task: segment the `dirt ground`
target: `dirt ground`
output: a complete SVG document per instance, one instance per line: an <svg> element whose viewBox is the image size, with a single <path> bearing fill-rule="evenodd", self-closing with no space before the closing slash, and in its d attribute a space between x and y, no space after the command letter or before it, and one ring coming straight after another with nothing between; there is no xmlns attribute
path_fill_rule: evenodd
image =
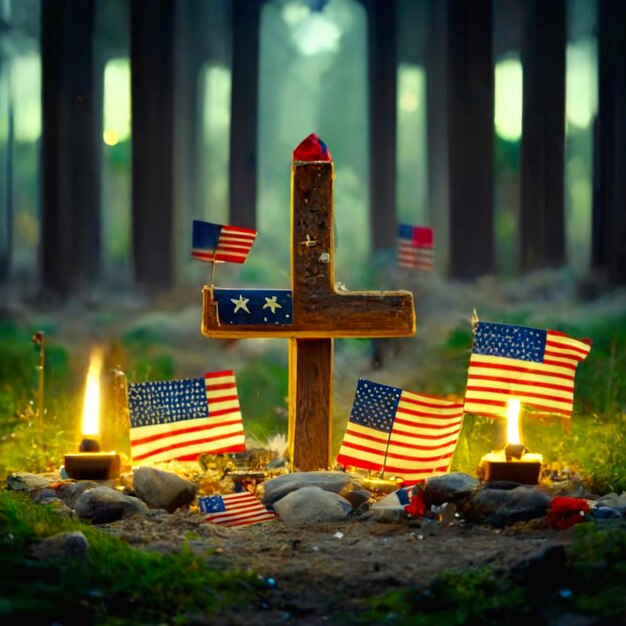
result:
<svg viewBox="0 0 626 626"><path fill-rule="evenodd" d="M278 520L241 528L225 528L202 522L201 515L180 511L172 515L125 519L102 527L136 547L167 552L177 550L184 541L193 551L206 556L207 565L226 569L251 569L268 581L266 601L262 607L238 607L226 615L198 620L198 624L265 626L292 624L307 626L350 623L349 615L358 612L368 598L403 585L426 586L438 574L446 570L467 568L487 564L508 568L550 544L570 542L570 532L547 529L539 523L520 524L503 529L459 523L445 526L434 520L411 519L390 523L384 523L369 519L349 518L343 521L290 525Z"/></svg>
<svg viewBox="0 0 626 626"><path fill-rule="evenodd" d="M489 563L507 568L553 542L569 542L570 532L526 526L498 530L488 526L462 525L442 526L436 522L414 521L387 523L351 518L345 521L294 526L277 521L241 528L221 528L203 522L199 514L179 511L173 515L130 518L102 528L138 547L165 551L178 550L183 542L206 557L208 564L224 568L251 569L275 585L268 585L265 607L240 607L223 616L199 618L196 626L270 626L289 623L307 626L350 624L349 615L359 611L366 599L404 585L426 586L440 572ZM445 345L453 328L469 329L472 310L526 312L528 324L543 324L545 319L574 324L625 310L626 292L620 292L576 306L576 285L557 274L540 274L508 286L489 279L475 285L453 285L435 279L415 292L418 327L417 336L395 344L392 340L383 344L387 350L382 368L372 371L370 360L355 355L338 341L334 362L336 404L345 423L353 398L355 380L361 375L385 384L402 386L409 372L415 385L429 379L433 363L429 360L433 347ZM96 340L116 340L130 332L154 334L177 365L176 376L196 376L214 363L235 370L260 358L280 340L242 341L227 345L201 337L199 328L201 317L199 295L195 291L193 304L186 306L164 302L146 306L134 301L118 303L105 301L92 307L69 306L60 311L32 311L14 304L9 316L28 321L33 327L53 327L52 340L73 347L87 359L88 347ZM15 303L16 299L4 298L4 302Z"/></svg>

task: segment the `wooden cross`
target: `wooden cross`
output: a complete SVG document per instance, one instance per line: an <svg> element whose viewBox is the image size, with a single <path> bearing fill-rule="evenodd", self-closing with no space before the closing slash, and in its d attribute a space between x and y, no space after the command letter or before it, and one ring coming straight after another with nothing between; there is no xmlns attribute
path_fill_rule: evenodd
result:
<svg viewBox="0 0 626 626"><path fill-rule="evenodd" d="M336 290L334 271L333 191L334 166L326 147L312 134L294 152L291 181L291 290L222 290L210 285L203 288L202 335L213 338L246 338L283 337L289 339L289 418L288 435L291 470L312 471L329 468L331 460L331 412L333 365L333 338L413 336L415 332L415 313L412 294L408 291L358 291ZM308 155L302 147L311 146L311 142L318 142L323 152L309 160L304 160ZM280 323L271 318L277 311L284 314ZM254 309L255 295L265 300ZM276 302L283 303L282 310L276 309ZM285 314L288 300L292 309Z"/></svg>

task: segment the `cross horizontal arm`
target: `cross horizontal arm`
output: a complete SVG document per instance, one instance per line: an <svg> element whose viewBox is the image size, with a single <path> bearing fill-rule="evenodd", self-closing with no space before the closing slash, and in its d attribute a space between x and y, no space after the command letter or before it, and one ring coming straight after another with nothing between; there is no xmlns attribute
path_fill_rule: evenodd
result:
<svg viewBox="0 0 626 626"><path fill-rule="evenodd" d="M415 316L412 295L409 291L369 291L314 293L305 304L296 307L291 324L273 325L267 323L229 324L220 319L216 289L206 285L203 289L203 311L201 332L204 336L223 339L268 337L299 338L396 337L415 335ZM235 301L245 292L238 290L217 290L221 292L229 291L233 297L225 300L233 302L233 310L238 307Z"/></svg>

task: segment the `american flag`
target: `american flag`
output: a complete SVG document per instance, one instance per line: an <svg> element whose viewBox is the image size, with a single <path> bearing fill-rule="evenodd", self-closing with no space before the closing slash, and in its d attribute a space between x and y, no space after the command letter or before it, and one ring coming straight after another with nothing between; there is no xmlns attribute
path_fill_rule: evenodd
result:
<svg viewBox="0 0 626 626"><path fill-rule="evenodd" d="M251 492L244 491L236 493L221 495L204 496L197 498L200 511L206 514L206 521L214 524L231 527L255 524L276 519L276 514L266 509L260 501Z"/></svg>
<svg viewBox="0 0 626 626"><path fill-rule="evenodd" d="M407 484L416 483L432 475L448 471L458 439L463 419L463 406L436 396L415 393L359 378L354 402L344 437L336 460L341 465L383 472L401 479Z"/></svg>
<svg viewBox="0 0 626 626"><path fill-rule="evenodd" d="M255 240L257 234L255 230L235 226L215 224L194 219L192 234L192 256L199 260L209 262L220 261L236 263L243 263L246 259L249 252Z"/></svg>
<svg viewBox="0 0 626 626"><path fill-rule="evenodd" d="M434 265L433 246L433 241L434 237L432 228L415 226L404 224L399 224L397 240L398 266L401 267L428 271L432 270Z"/></svg>
<svg viewBox="0 0 626 626"><path fill-rule="evenodd" d="M573 408L574 382L577 365L586 357L592 347L589 339L578 340L558 331L545 330L513 325L477 321L474 327L472 352L469 365L464 407L465 412L494 417L507 417L507 401L514 398L541 413L570 417Z"/></svg>
<svg viewBox="0 0 626 626"><path fill-rule="evenodd" d="M196 460L203 454L231 453L245 451L245 439L234 373L229 371L207 373L201 378L136 383L128 385L128 400L131 426L130 431L131 457L134 463L142 462L147 463L175 460L183 461Z"/></svg>
<svg viewBox="0 0 626 626"><path fill-rule="evenodd" d="M272 290L258 289L226 289L218 288L213 290L214 300L217 304L219 320L220 324L237 325L263 324L278 326L288 326L293 324L293 299L291 290L277 289Z"/></svg>

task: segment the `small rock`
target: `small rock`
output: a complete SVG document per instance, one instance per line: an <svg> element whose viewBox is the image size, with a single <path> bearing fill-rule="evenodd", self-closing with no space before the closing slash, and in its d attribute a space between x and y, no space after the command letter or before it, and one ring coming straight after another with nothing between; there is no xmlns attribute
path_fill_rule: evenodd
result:
<svg viewBox="0 0 626 626"><path fill-rule="evenodd" d="M317 521L331 521L345 519L353 509L350 502L338 494L328 491L316 486L309 486L293 491L274 503L273 508L283 522L290 523Z"/></svg>
<svg viewBox="0 0 626 626"><path fill-rule="evenodd" d="M441 505L447 502L452 502L458 505L466 501L476 490L479 486L479 482L476 477L460 472L445 474L427 479L425 491L425 502L427 506L434 505Z"/></svg>
<svg viewBox="0 0 626 626"><path fill-rule="evenodd" d="M53 481L50 479L34 474L20 472L11 473L7 478L6 482L8 489L16 491L31 492L35 490L47 488Z"/></svg>
<svg viewBox="0 0 626 626"><path fill-rule="evenodd" d="M56 490L59 497L71 508L75 507L76 502L83 492L89 489L92 489L100 485L96 482L88 480L75 481L73 480L64 481Z"/></svg>
<svg viewBox="0 0 626 626"><path fill-rule="evenodd" d="M133 486L135 494L152 509L163 509L171 513L181 507L190 505L194 499L198 490L198 485L173 473L150 467L144 466L134 470Z"/></svg>
<svg viewBox="0 0 626 626"><path fill-rule="evenodd" d="M144 514L149 511L148 506L140 499L132 496L128 496L108 487L100 486L83 492L76 502L75 511L80 519L89 520L94 524L100 524L109 523L139 513Z"/></svg>
<svg viewBox="0 0 626 626"><path fill-rule="evenodd" d="M361 507L369 501L372 495L370 492L364 489L356 489L348 493L343 496L350 502L354 511L358 510Z"/></svg>
<svg viewBox="0 0 626 626"><path fill-rule="evenodd" d="M492 489L509 490L514 489L521 486L521 483L515 481L505 480L498 480L496 481L491 481L484 484L484 489Z"/></svg>
<svg viewBox="0 0 626 626"><path fill-rule="evenodd" d="M485 522L496 527L502 527L520 521L525 521L546 516L551 500L550 496L534 487L521 486L511 490L483 489L476 494L469 502L464 512L464 516L468 521L480 523Z"/></svg>
<svg viewBox="0 0 626 626"><path fill-rule="evenodd" d="M53 535L31 546L31 552L34 557L40 559L49 559L69 556L74 557L82 557L86 555L89 549L89 544L83 533L78 530L73 532L64 532Z"/></svg>
<svg viewBox="0 0 626 626"><path fill-rule="evenodd" d="M265 506L270 506L288 494L305 487L318 487L326 491L343 495L348 493L355 488L349 475L344 472L336 471L319 471L315 472L297 472L281 475L260 484L257 494Z"/></svg>

